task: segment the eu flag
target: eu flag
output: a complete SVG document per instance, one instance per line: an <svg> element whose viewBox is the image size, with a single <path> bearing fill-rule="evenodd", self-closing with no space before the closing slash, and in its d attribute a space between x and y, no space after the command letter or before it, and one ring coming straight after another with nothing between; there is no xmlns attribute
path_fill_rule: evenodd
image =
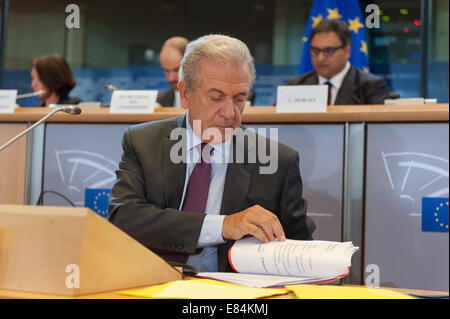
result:
<svg viewBox="0 0 450 319"><path fill-rule="evenodd" d="M90 189L86 188L85 191L85 207L88 207L96 213L105 218L109 217L108 216L108 206L110 194L111 189Z"/></svg>
<svg viewBox="0 0 450 319"><path fill-rule="evenodd" d="M321 20L328 19L338 19L342 20L348 24L352 38L350 64L363 70L369 73L368 54L364 22L361 12L359 4L357 0L314 0L307 24L305 33L303 39L303 47L300 65L300 75L313 70L313 67L309 50L310 46L310 35L312 30Z"/></svg>
<svg viewBox="0 0 450 319"><path fill-rule="evenodd" d="M422 231L439 232L449 232L449 198L428 198L424 197L422 200Z"/></svg>

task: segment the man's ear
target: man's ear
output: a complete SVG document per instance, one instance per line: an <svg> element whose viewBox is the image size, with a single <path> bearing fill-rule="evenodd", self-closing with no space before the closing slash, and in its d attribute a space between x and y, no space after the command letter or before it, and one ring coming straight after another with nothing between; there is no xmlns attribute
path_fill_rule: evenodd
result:
<svg viewBox="0 0 450 319"><path fill-rule="evenodd" d="M189 93L187 89L183 80L180 80L178 83L178 88L180 95L180 101L184 109L188 109L188 97Z"/></svg>

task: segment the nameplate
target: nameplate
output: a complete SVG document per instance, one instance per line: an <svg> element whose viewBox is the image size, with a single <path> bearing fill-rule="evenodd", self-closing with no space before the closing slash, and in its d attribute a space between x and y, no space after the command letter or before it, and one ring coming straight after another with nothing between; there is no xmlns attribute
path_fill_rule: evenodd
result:
<svg viewBox="0 0 450 319"><path fill-rule="evenodd" d="M17 90L0 90L0 113L13 113L15 108L16 102Z"/></svg>
<svg viewBox="0 0 450 319"><path fill-rule="evenodd" d="M112 96L110 106L110 113L153 113L154 111L157 94L158 90L114 90Z"/></svg>
<svg viewBox="0 0 450 319"><path fill-rule="evenodd" d="M278 86L276 108L276 112L281 113L300 113L323 112L327 112L327 107L328 85L300 85L298 86Z"/></svg>

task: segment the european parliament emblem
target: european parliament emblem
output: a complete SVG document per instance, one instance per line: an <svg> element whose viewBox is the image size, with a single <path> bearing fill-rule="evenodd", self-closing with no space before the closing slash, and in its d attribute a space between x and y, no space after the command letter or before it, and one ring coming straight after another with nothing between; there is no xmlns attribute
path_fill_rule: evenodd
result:
<svg viewBox="0 0 450 319"><path fill-rule="evenodd" d="M109 217L108 216L108 205L111 189L91 189L85 188L85 207L88 207L96 213L105 218Z"/></svg>
<svg viewBox="0 0 450 319"><path fill-rule="evenodd" d="M449 232L449 198L441 198L424 197L422 200L422 231L439 232Z"/></svg>

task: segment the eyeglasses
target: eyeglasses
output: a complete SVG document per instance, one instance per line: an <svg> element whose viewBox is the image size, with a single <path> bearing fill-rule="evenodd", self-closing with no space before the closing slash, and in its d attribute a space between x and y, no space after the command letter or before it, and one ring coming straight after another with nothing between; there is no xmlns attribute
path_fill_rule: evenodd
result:
<svg viewBox="0 0 450 319"><path fill-rule="evenodd" d="M318 56L320 53L321 52L325 55L323 56L329 57L333 55L337 50L345 48L346 45L341 45L343 46L335 47L327 47L323 49L321 49L314 47L310 47L309 50L311 54L311 55Z"/></svg>

